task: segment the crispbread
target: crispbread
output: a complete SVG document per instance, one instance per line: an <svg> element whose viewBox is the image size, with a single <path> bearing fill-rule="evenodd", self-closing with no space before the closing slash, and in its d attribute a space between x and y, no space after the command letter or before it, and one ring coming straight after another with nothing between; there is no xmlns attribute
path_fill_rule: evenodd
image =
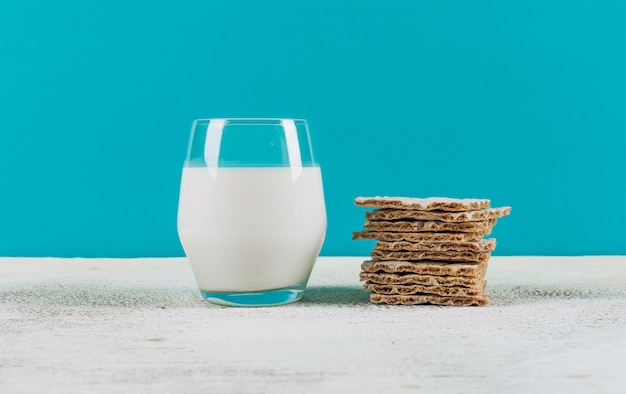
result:
<svg viewBox="0 0 626 394"><path fill-rule="evenodd" d="M489 252L494 250L496 245L496 238L491 238L472 242L412 242L400 241L396 242L378 241L376 244L375 248L379 250L398 251L462 251L485 252Z"/></svg>
<svg viewBox="0 0 626 394"><path fill-rule="evenodd" d="M407 285L416 284L430 286L452 286L475 287L480 285L484 279L483 277L451 276L445 276L425 275L405 273L398 274L379 272L360 272L360 279L364 281L369 281L373 283L384 284L400 284Z"/></svg>
<svg viewBox="0 0 626 394"><path fill-rule="evenodd" d="M396 241L419 242L464 242L477 241L490 234L491 228L487 231L477 232L476 233L464 232L424 232L406 233L396 232L374 231L363 231L353 232L353 240L376 240L393 242Z"/></svg>
<svg viewBox="0 0 626 394"><path fill-rule="evenodd" d="M371 292L370 299L373 303L404 305L430 304L456 306L487 305L489 301L486 291L485 273L491 253L496 247L496 239L482 239L490 234L498 219L510 214L511 207L490 208L490 201L486 199L461 199L433 197L427 198L392 197L357 197L354 202L357 206L374 209L365 213L366 218L363 231L353 232L353 239L377 240L376 245L371 253L372 259L362 262L360 276L366 290Z"/></svg>
<svg viewBox="0 0 626 394"><path fill-rule="evenodd" d="M404 232L437 232L441 231L462 232L480 232L491 231L491 229L496 223L496 218L483 221L469 222L453 223L437 221L376 221L366 220L364 226L367 229L377 231Z"/></svg>
<svg viewBox="0 0 626 394"><path fill-rule="evenodd" d="M483 209L488 208L490 204L490 200L484 199L460 199L441 197L418 198L396 197L378 197L357 197L354 203L358 206L366 208L384 208L407 209L427 211L433 210L454 211L462 211Z"/></svg>
<svg viewBox="0 0 626 394"><path fill-rule="evenodd" d="M384 261L376 259L372 259L363 262L361 266L362 271L370 273L382 272L391 273L411 273L423 275L437 275L460 276L478 278L482 278L487 267L487 262L477 263L452 263L440 261L423 261L419 262L401 261Z"/></svg>
<svg viewBox="0 0 626 394"><path fill-rule="evenodd" d="M428 286L413 284L415 285L397 285L379 284L367 281L364 285L365 290L375 293L381 294L398 295L432 294L436 295L458 297L484 297L485 295L486 282L484 280L480 286L471 288L470 287L450 286Z"/></svg>
<svg viewBox="0 0 626 394"><path fill-rule="evenodd" d="M371 257L380 259L381 260L397 260L410 261L433 260L452 262L485 262L489 260L490 252L455 251L390 251L374 249L371 253Z"/></svg>
<svg viewBox="0 0 626 394"><path fill-rule="evenodd" d="M394 260L413 261L430 260L450 262L472 262L481 263L489 260L490 252L471 252L467 251L461 252L454 251L442 252L435 252L427 250L412 251L408 250L396 252L388 250L381 250L375 249L369 254L374 258L382 260Z"/></svg>
<svg viewBox="0 0 626 394"><path fill-rule="evenodd" d="M370 296L370 301L374 303L381 303L395 305L409 305L428 304L454 306L484 306L488 305L489 301L487 296L474 298L464 297L453 297L434 295L390 295L371 293Z"/></svg>
<svg viewBox="0 0 626 394"><path fill-rule="evenodd" d="M490 219L496 219L510 214L511 207L502 207L500 208L489 208L472 211L451 212L439 211L425 211L401 209L379 209L372 211L366 213L366 220L384 220L386 221L404 219L421 220L434 220L448 222L457 222L482 221Z"/></svg>

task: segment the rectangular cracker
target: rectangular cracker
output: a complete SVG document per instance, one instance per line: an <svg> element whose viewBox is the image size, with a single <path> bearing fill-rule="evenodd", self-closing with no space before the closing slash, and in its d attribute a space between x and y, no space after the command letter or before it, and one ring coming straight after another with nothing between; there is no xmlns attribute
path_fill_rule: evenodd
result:
<svg viewBox="0 0 626 394"><path fill-rule="evenodd" d="M452 306L484 306L488 305L489 301L487 296L474 298L462 297L452 297L433 295L387 295L374 293L370 293L370 301L379 304L402 305L417 305L426 304Z"/></svg>
<svg viewBox="0 0 626 394"><path fill-rule="evenodd" d="M360 272L360 279L363 281L369 281L373 283L395 285L393 284L408 285L415 284L427 286L452 286L475 287L480 286L484 280L484 277L447 276L437 276L431 275L409 274L405 273L401 274L397 274L380 272Z"/></svg>
<svg viewBox="0 0 626 394"><path fill-rule="evenodd" d="M363 272L372 273L380 272L391 273L410 273L423 275L444 276L458 276L478 278L483 278L487 267L487 262L479 263L451 263L440 261L423 261L419 262L401 261L384 261L376 259L363 261L361 268Z"/></svg>
<svg viewBox="0 0 626 394"><path fill-rule="evenodd" d="M489 208L472 211L451 212L439 211L424 211L400 209L379 209L372 211L366 213L366 220L382 220L387 221L404 219L419 220L432 220L459 223L457 222L482 221L492 219L496 219L510 214L511 207L501 207L499 208Z"/></svg>
<svg viewBox="0 0 626 394"><path fill-rule="evenodd" d="M470 242L477 241L490 234L491 230L490 228L489 231L478 232L474 233L466 232L467 233L455 232L425 232L407 233L395 232L373 231L363 231L353 232L352 240L375 240L393 242L397 241L416 242Z"/></svg>
<svg viewBox="0 0 626 394"><path fill-rule="evenodd" d="M436 260L450 262L485 262L489 260L490 256L490 252L455 251L390 251L374 249L371 253L371 257L380 259L381 260L398 260L409 261Z"/></svg>
<svg viewBox="0 0 626 394"><path fill-rule="evenodd" d="M438 232L442 231L461 232L480 232L491 231L492 227L496 224L496 219L490 219L485 221L469 222L453 223L437 221L377 221L365 220L364 228L375 231L406 232Z"/></svg>
<svg viewBox="0 0 626 394"><path fill-rule="evenodd" d="M496 238L490 238L472 242L413 242L399 241L395 242L379 241L376 244L375 248L379 250L398 251L462 251L485 252L490 252L494 250L496 246Z"/></svg>
<svg viewBox="0 0 626 394"><path fill-rule="evenodd" d="M412 285L397 285L379 284L367 281L364 285L365 290L368 291L379 294L398 295L408 295L427 294L454 297L483 297L487 294L485 292L486 286L486 280L478 287L468 288L470 287L448 286L436 286Z"/></svg>
<svg viewBox="0 0 626 394"><path fill-rule="evenodd" d="M421 198L377 196L375 197L357 197L354 203L358 206L366 208L374 208L379 209L384 208L407 209L425 211L437 210L450 211L463 211L483 209L490 207L490 200L484 199L475 199L471 198L461 199L442 197L437 197Z"/></svg>

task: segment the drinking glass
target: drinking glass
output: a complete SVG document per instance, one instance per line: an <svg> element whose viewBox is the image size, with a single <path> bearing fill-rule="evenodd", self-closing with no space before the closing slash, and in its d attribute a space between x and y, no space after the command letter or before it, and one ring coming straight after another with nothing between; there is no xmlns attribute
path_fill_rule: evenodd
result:
<svg viewBox="0 0 626 394"><path fill-rule="evenodd" d="M178 212L178 234L200 290L204 298L211 303L234 306L258 306L277 305L296 301L301 298L325 237L327 223L321 171L314 159L307 122L301 119L257 119L245 118L231 119L199 119L193 122L187 157L183 166Z"/></svg>

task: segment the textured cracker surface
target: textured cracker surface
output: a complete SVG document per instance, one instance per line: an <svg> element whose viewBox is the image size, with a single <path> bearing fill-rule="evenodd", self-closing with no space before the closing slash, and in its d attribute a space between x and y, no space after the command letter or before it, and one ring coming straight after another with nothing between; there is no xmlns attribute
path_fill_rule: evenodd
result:
<svg viewBox="0 0 626 394"><path fill-rule="evenodd" d="M403 284L407 285L414 284L434 286L453 286L476 287L480 287L484 280L482 277L478 278L462 276L440 276L413 274L401 273L367 272L361 272L360 275L361 280L368 281L380 284Z"/></svg>
<svg viewBox="0 0 626 394"><path fill-rule="evenodd" d="M365 220L364 228L375 231L408 232L435 232L439 231L462 232L491 232L492 227L496 224L496 219L484 220L486 221L469 222L453 223L437 221L377 221Z"/></svg>
<svg viewBox="0 0 626 394"><path fill-rule="evenodd" d="M475 210L488 208L490 204L490 200L482 199L459 199L443 197L414 198L406 197L393 197L383 196L381 197L357 197L354 203L358 206L366 208L376 208L378 209L387 208L421 210L464 211L469 210Z"/></svg>
<svg viewBox="0 0 626 394"><path fill-rule="evenodd" d="M380 294L397 295L406 295L429 294L445 296L462 297L477 297L482 298L486 297L485 290L486 282L482 282L482 286L472 287L474 288L455 286L439 286L409 285L395 285L379 284L371 282L366 282L363 287L368 291Z"/></svg>
<svg viewBox="0 0 626 394"><path fill-rule="evenodd" d="M452 263L436 261L422 262L394 261L383 261L376 259L372 259L363 262L361 266L362 271L367 272L404 273L411 273L431 275L466 276L478 278L483 276L487 267L487 263Z"/></svg>
<svg viewBox="0 0 626 394"><path fill-rule="evenodd" d="M438 211L423 211L400 209L382 209L366 212L366 220L397 220L401 219L424 220L433 220L451 222L483 221L490 219L496 219L510 214L511 207L502 207L500 208L490 208L473 211L452 212Z"/></svg>
<svg viewBox="0 0 626 394"><path fill-rule="evenodd" d="M478 241L491 232L491 230L475 233L443 232L425 232L409 233L378 231L359 231L353 232L353 240L377 240L393 242L397 241L418 242L467 242Z"/></svg>
<svg viewBox="0 0 626 394"><path fill-rule="evenodd" d="M380 241L376 243L375 249L393 251L436 251L440 252L445 251L462 251L485 252L490 252L494 250L496 245L496 239L494 238L471 242L414 242L400 241L396 242Z"/></svg>
<svg viewBox="0 0 626 394"><path fill-rule="evenodd" d="M390 251L373 249L370 256L382 260L401 260L410 261L433 260L452 262L487 262L490 256L489 252L454 251Z"/></svg>
<svg viewBox="0 0 626 394"><path fill-rule="evenodd" d="M184 259L28 259L0 258L0 393L115 393L329 393L358 394L402 393L622 393L626 384L626 257L612 256L558 257L491 257L486 275L490 305L479 308L455 308L432 306L392 306L372 304L359 279L360 265L364 257L319 258L302 301L275 308L240 309L213 306L201 300L189 266Z"/></svg>
<svg viewBox="0 0 626 394"><path fill-rule="evenodd" d="M425 294L421 295L392 295L372 293L370 296L370 300L374 303L381 303L393 305L422 305L427 304L447 306L487 306L489 302L488 296L478 297L451 297Z"/></svg>

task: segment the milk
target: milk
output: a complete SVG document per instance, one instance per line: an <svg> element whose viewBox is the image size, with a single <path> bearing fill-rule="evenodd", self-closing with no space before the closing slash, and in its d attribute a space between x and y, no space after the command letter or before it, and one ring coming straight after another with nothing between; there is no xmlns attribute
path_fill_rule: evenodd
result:
<svg viewBox="0 0 626 394"><path fill-rule="evenodd" d="M324 240L327 223L320 167L230 168L184 167L182 175L178 216L178 233L200 289L209 292L240 292L269 290L305 285Z"/></svg>

